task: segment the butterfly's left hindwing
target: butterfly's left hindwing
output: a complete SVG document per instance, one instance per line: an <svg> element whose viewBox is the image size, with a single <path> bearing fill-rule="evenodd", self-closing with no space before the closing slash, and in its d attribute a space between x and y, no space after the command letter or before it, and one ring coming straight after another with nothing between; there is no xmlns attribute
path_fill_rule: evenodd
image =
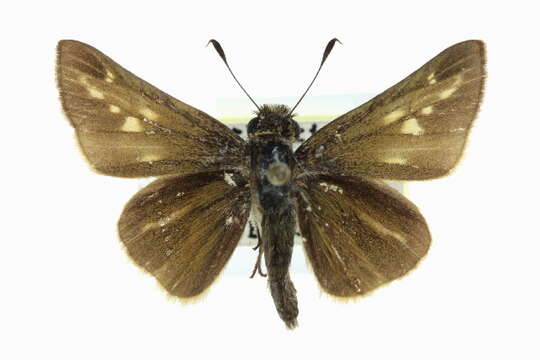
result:
<svg viewBox="0 0 540 360"><path fill-rule="evenodd" d="M310 263L322 289L332 295L340 297L353 297L365 294L381 285L404 275L413 268L429 249L431 238L426 222L414 204L386 184L377 181L358 178L337 178L321 175L319 178L308 178L299 185L303 194L297 197L300 230L305 240L303 244Z"/></svg>
<svg viewBox="0 0 540 360"><path fill-rule="evenodd" d="M76 41L64 40L58 43L57 78L63 108L71 123L75 127L80 146L85 156L96 171L109 175L125 177L141 177L174 174L184 174L231 169L241 167L245 158L246 146L243 140L224 125L203 112L177 100L137 77L91 46Z"/></svg>
<svg viewBox="0 0 540 360"><path fill-rule="evenodd" d="M217 277L227 262L241 237L250 212L249 190L242 181L242 177L232 173L214 172L158 179L137 193L126 205L118 224L120 238L134 262L154 276L169 293L182 299L192 298L202 293ZM229 177L227 182L224 177Z"/></svg>

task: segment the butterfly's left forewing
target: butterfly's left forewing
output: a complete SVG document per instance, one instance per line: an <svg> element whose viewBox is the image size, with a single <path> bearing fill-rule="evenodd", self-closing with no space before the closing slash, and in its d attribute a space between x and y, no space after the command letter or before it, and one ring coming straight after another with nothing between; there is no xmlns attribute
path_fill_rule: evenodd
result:
<svg viewBox="0 0 540 360"><path fill-rule="evenodd" d="M93 47L77 41L65 40L58 43L57 78L63 109L76 131L81 149L95 171L109 175L124 177L141 177L174 174L187 174L236 168L241 167L245 158L246 144L240 137L214 118L174 98L134 75Z"/></svg>
<svg viewBox="0 0 540 360"><path fill-rule="evenodd" d="M310 263L322 289L332 295L340 297L353 297L365 294L381 285L404 275L413 268L429 249L431 238L426 222L414 204L392 188L378 181L356 178L340 178L323 175L317 178L307 178L299 184L302 195L297 197L299 226L305 240L303 244Z"/></svg>

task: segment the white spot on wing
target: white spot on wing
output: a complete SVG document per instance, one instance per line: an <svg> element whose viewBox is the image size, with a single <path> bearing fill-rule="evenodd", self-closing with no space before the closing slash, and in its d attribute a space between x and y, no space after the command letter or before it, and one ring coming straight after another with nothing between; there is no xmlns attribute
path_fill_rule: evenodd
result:
<svg viewBox="0 0 540 360"><path fill-rule="evenodd" d="M424 130L423 129L418 123L416 118L411 118L403 123L401 130L402 133L404 134L419 135L423 134Z"/></svg>
<svg viewBox="0 0 540 360"><path fill-rule="evenodd" d="M401 109L397 109L385 116L383 119L384 124L387 125L392 123L402 118L406 113L406 111Z"/></svg>
<svg viewBox="0 0 540 360"><path fill-rule="evenodd" d="M92 87L87 87L87 89L89 93L90 96L96 98L100 99L104 99L104 94L100 91Z"/></svg>
<svg viewBox="0 0 540 360"><path fill-rule="evenodd" d="M432 85L436 83L437 83L437 81L434 77L435 73L433 71L428 77L427 79L429 84Z"/></svg>
<svg viewBox="0 0 540 360"><path fill-rule="evenodd" d="M391 164L398 164L402 165L407 163L407 160L403 158L396 157L392 157L384 160L384 162Z"/></svg>
<svg viewBox="0 0 540 360"><path fill-rule="evenodd" d="M232 178L232 174L226 173L225 171L224 175L224 179L227 184L231 186L237 186L237 185Z"/></svg>
<svg viewBox="0 0 540 360"><path fill-rule="evenodd" d="M125 121L121 129L122 131L129 132L140 132L144 130L139 119L135 117L133 117L129 116L125 118Z"/></svg>
<svg viewBox="0 0 540 360"><path fill-rule="evenodd" d="M107 70L106 71L106 82L112 83L115 77L113 73L111 71Z"/></svg>
<svg viewBox="0 0 540 360"><path fill-rule="evenodd" d="M421 114L426 115L430 115L433 111L433 106L429 106L422 108L421 113Z"/></svg>
<svg viewBox="0 0 540 360"><path fill-rule="evenodd" d="M445 90L440 93L439 92L439 97L441 100L449 98L457 89L457 87L452 87L452 88Z"/></svg>
<svg viewBox="0 0 540 360"><path fill-rule="evenodd" d="M143 117L153 121L157 119L158 115L157 113L148 108L141 108L140 111L141 115L143 115Z"/></svg>
<svg viewBox="0 0 540 360"><path fill-rule="evenodd" d="M109 105L109 111L112 113L120 113L121 110L120 107L119 107L115 105Z"/></svg>
<svg viewBox="0 0 540 360"><path fill-rule="evenodd" d="M343 193L343 189L340 187L336 185L332 184L327 184L326 182L322 182L318 184L325 189L323 190L326 192L330 191L328 190L340 192L341 195Z"/></svg>

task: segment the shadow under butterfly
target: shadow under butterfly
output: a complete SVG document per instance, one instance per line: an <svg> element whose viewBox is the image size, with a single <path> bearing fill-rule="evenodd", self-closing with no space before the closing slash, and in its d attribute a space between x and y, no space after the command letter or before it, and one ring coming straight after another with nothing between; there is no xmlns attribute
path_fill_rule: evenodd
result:
<svg viewBox="0 0 540 360"><path fill-rule="evenodd" d="M63 40L58 43L57 78L63 109L76 132L79 145L92 167L101 174L123 177L160 177L136 194L126 205L118 223L120 238L134 262L153 275L168 293L181 299L195 298L208 288L221 272L234 250L251 214L258 236L258 257L252 276L257 272L264 276L261 263L264 257L269 286L278 313L289 329L297 326L298 307L295 288L288 274L294 235L298 223L308 260L322 289L333 296L348 298L360 296L409 272L428 251L431 239L426 222L414 204L378 179L421 180L444 176L453 169L462 155L468 134L481 102L485 75L485 45L479 40L464 41L448 48L403 80L366 103L339 117L318 131L293 153L292 144L299 138L299 126L294 120L293 111L312 85L316 75L294 108L283 105L257 105L246 92L257 108L256 116L248 123L248 142L214 118L168 95L137 77L91 46L72 40ZM337 40L333 39L327 44L318 73ZM230 71L224 52L217 41L210 40Z"/></svg>

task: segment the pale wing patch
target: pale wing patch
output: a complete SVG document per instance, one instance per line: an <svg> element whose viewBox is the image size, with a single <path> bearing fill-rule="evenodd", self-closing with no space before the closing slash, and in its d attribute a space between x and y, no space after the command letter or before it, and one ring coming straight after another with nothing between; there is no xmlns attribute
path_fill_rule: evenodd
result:
<svg viewBox="0 0 540 360"><path fill-rule="evenodd" d="M105 96L104 96L103 92L100 91L95 88L89 87L88 90L90 96L99 99L104 99Z"/></svg>
<svg viewBox="0 0 540 360"><path fill-rule="evenodd" d="M131 116L127 116L123 125L121 129L122 131L129 132L140 132L144 130L144 129L141 123L140 119Z"/></svg>
<svg viewBox="0 0 540 360"><path fill-rule="evenodd" d="M396 121L401 119L406 113L406 111L402 109L398 109L393 111L384 117L383 120L384 125L388 125Z"/></svg>
<svg viewBox="0 0 540 360"><path fill-rule="evenodd" d="M401 131L404 134L409 134L418 136L419 135L423 134L424 132L423 128L419 125L417 120L416 118L412 118L405 121L402 126Z"/></svg>
<svg viewBox="0 0 540 360"><path fill-rule="evenodd" d="M391 164L394 164L403 165L407 163L407 161L405 158L399 157L390 157L384 159L383 162Z"/></svg>
<svg viewBox="0 0 540 360"><path fill-rule="evenodd" d="M429 106L425 106L427 107L422 108L421 113L423 115L429 115L433 113L433 106L431 105Z"/></svg>
<svg viewBox="0 0 540 360"><path fill-rule="evenodd" d="M109 110L111 113L115 113L116 114L121 112L121 111L120 107L119 107L115 105L109 105Z"/></svg>
<svg viewBox="0 0 540 360"><path fill-rule="evenodd" d="M435 78L435 73L433 72L432 71L428 77L427 76L428 84L431 85L436 84L437 82L437 80Z"/></svg>
<svg viewBox="0 0 540 360"><path fill-rule="evenodd" d="M111 83L114 81L115 77L114 75L110 70L106 69L106 82Z"/></svg>
<svg viewBox="0 0 540 360"><path fill-rule="evenodd" d="M139 157L139 160L143 162L150 162L157 161L161 160L161 156L160 156L156 154L146 154L146 155Z"/></svg>
<svg viewBox="0 0 540 360"><path fill-rule="evenodd" d="M140 114L144 117L150 120L154 121L158 118L158 114L150 109L148 108L144 108L140 109Z"/></svg>

